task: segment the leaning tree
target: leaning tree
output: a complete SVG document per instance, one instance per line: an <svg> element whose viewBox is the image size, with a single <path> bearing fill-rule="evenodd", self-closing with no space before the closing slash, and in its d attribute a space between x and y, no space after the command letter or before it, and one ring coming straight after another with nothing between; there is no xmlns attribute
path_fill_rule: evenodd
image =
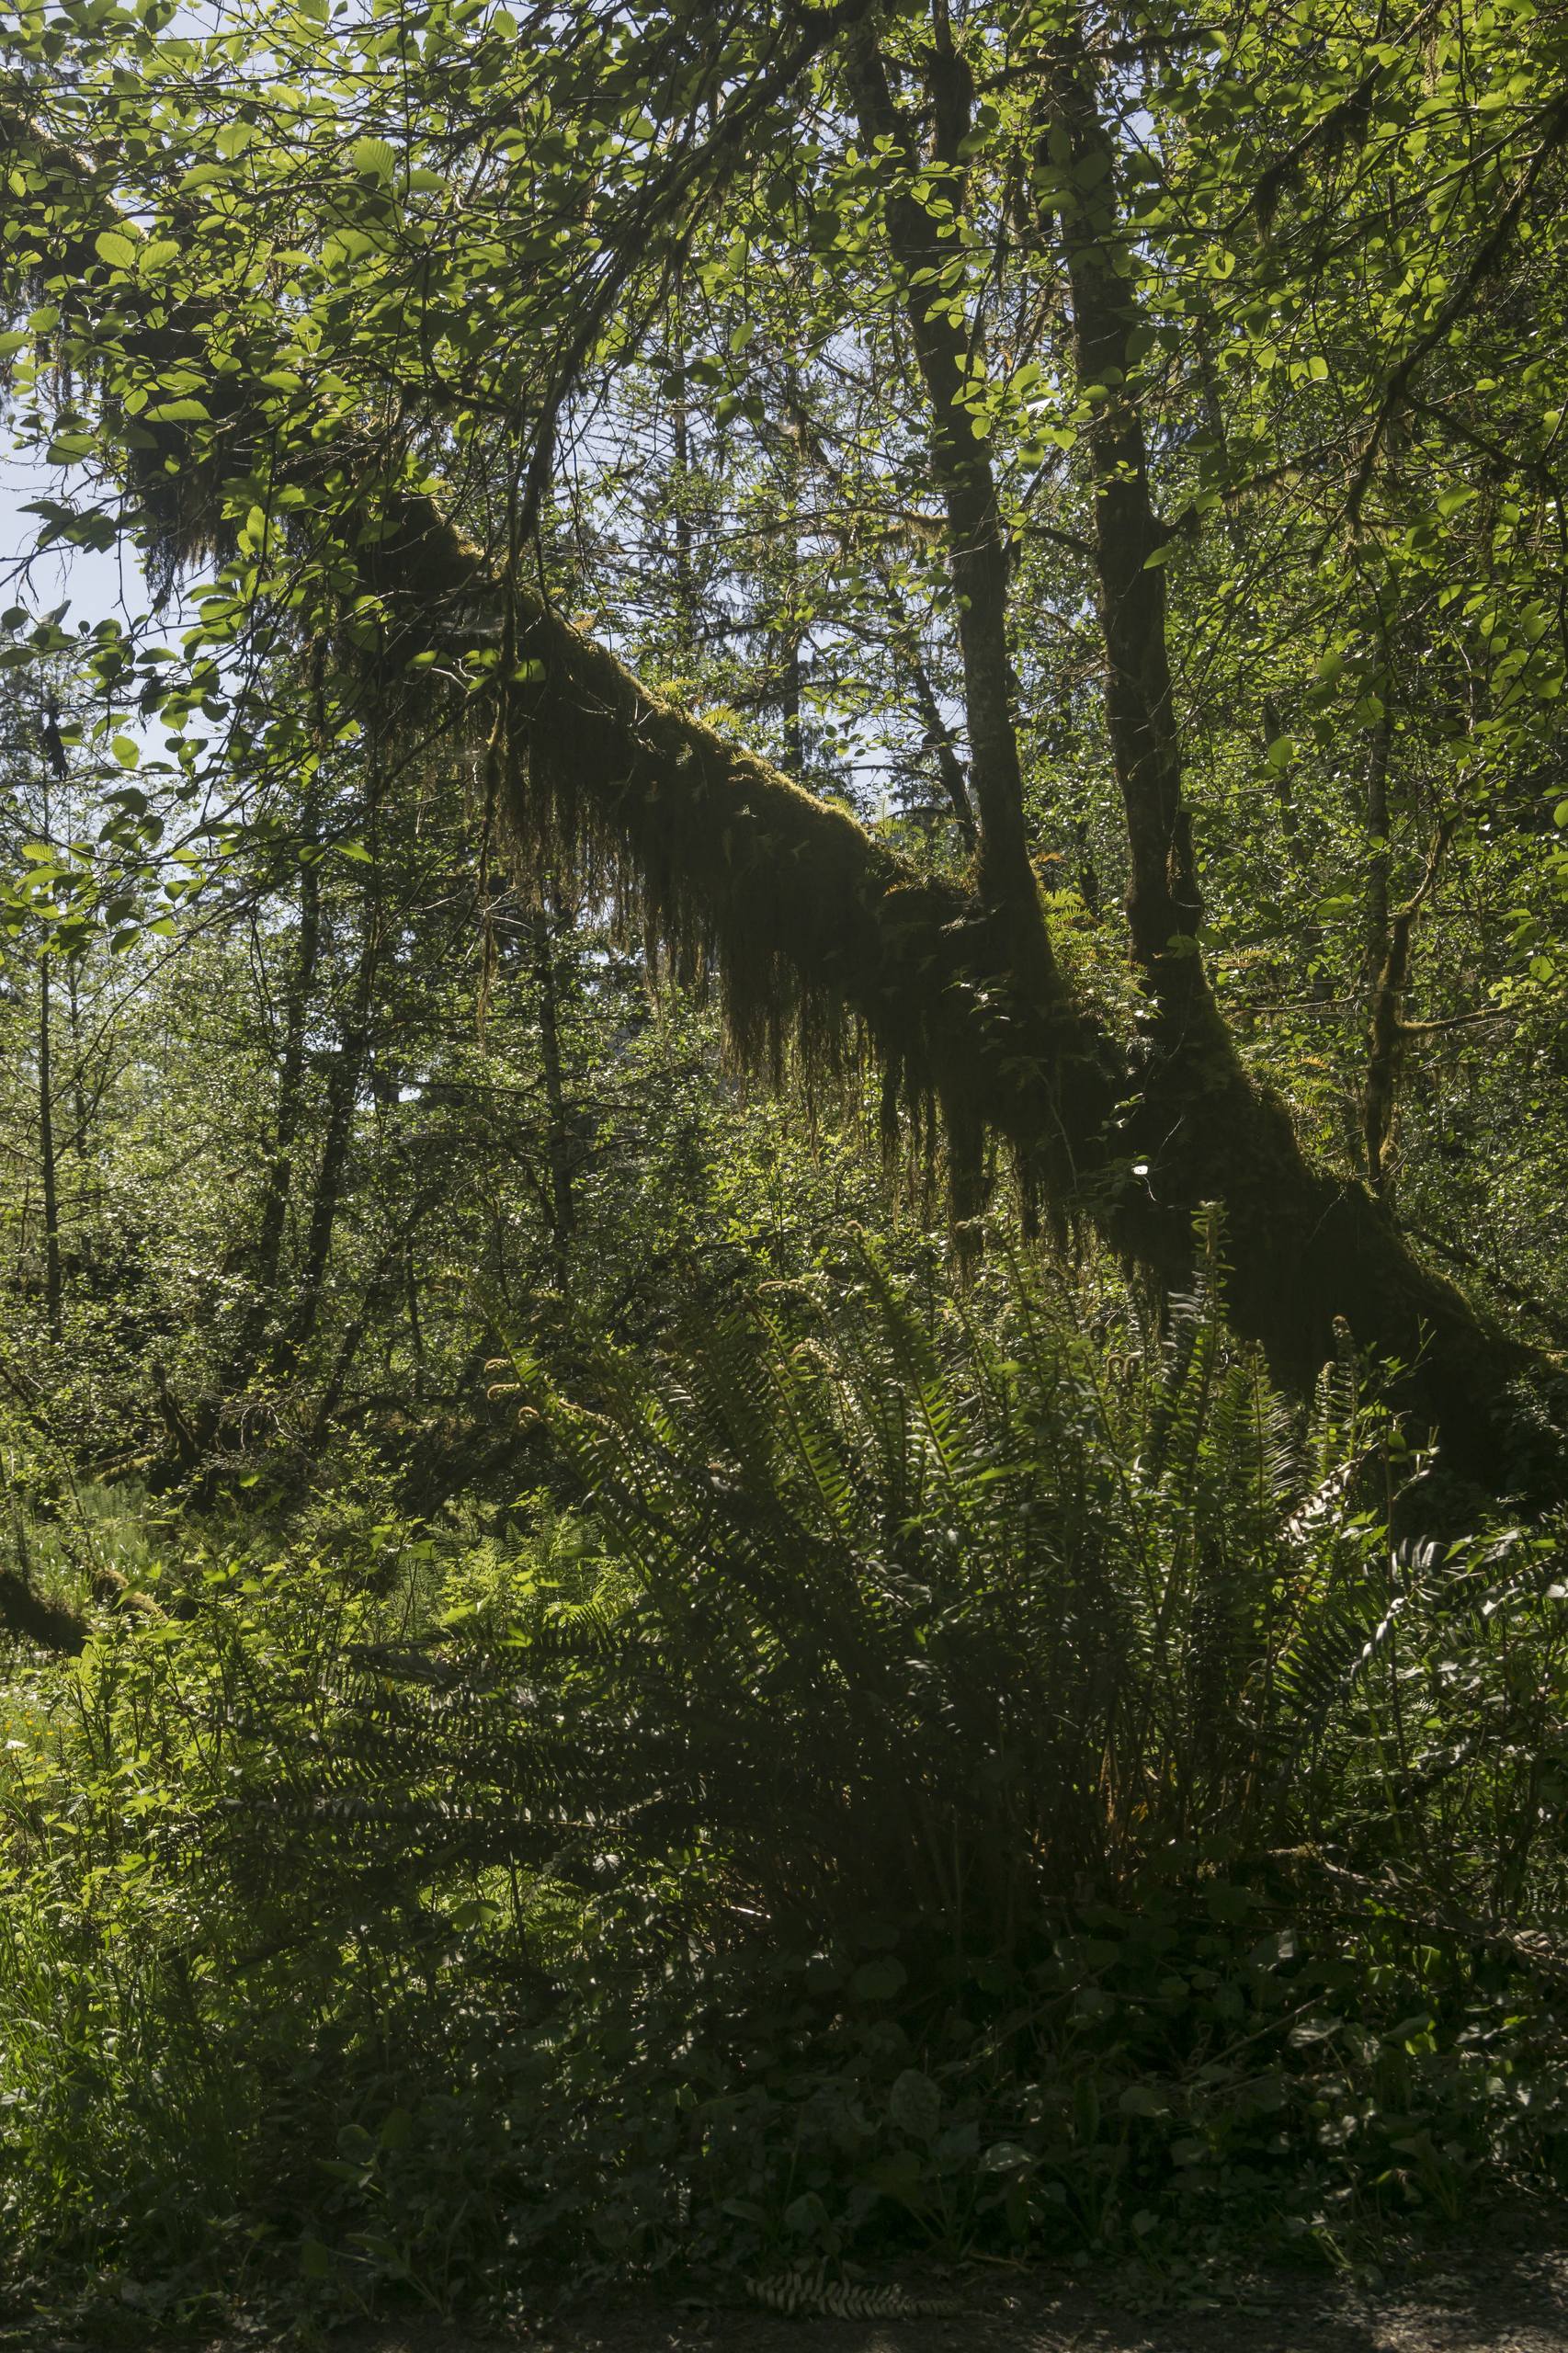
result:
<svg viewBox="0 0 1568 2353"><path fill-rule="evenodd" d="M715 977L737 1051L762 1061L873 1054L890 1108L938 1115L956 1211L975 1208L988 1139L1010 1147L1026 1199L1174 1282L1188 1267L1195 1212L1221 1205L1232 1315L1289 1376L1310 1376L1340 1323L1403 1368L1406 1396L1458 1462L1494 1483L1561 1493L1561 1402L1552 1362L1481 1310L1406 1245L1386 1184L1414 943L1439 862L1514 770L1551 771L1565 636L1551 382L1568 83L1562 31L1526 0L1470 13L1448 6L1118 9L1057 0L505 7L482 0L262 0L192 32L165 0L20 15L0 116L15 408L68 485L38 505L46 538L94 545L134 533L156 578L207 576L183 643L187 671L330 651L335 724L445 733L468 765L483 841L620 909L678 962ZM923 838L815 790L799 757L800 702L779 762L690 688L663 692L605 635L614 483L666 460L653 412L677 421L681 474L694 472L693 432L791 446L799 478L882 519L843 542L942 776L949 818ZM1315 1160L1240 1051L1206 951L1203 799L1191 781L1196 667L1173 644L1173 611L1201 597L1218 640L1269 598L1302 630L1352 616L1299 684L1303 722L1363 747L1369 888L1361 1170ZM1048 615L1096 647L1095 740L1119 813L1129 989L1087 987L1040 886L1051 813L1033 751L1054 685L1037 656ZM1415 677L1451 781L1399 889L1388 778L1394 673ZM1245 826L1278 826L1293 742L1265 695ZM687 640L702 618L685 510L668 582ZM153 712L173 679L131 665L118 685ZM256 726L287 763L299 722L283 708ZM195 773L201 747L176 724L171 771Z"/></svg>

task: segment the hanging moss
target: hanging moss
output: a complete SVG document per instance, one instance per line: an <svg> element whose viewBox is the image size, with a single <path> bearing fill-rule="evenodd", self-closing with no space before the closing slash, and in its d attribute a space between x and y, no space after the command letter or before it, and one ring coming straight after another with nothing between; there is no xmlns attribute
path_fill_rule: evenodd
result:
<svg viewBox="0 0 1568 2353"><path fill-rule="evenodd" d="M778 1080L791 1056L813 1081L838 1077L870 1055L883 1074L885 1106L937 1106L954 1208L966 1216L979 1204L983 1138L988 1126L1006 1135L1049 1197L1062 1205L1076 1199L1087 1137L1105 1130L1113 1100L1117 1051L1065 996L1045 1004L1021 995L987 911L961 886L915 870L850 816L645 688L613 655L573 628L530 587L504 588L484 559L427 500L402 504L396 527L363 550L362 563L386 609L392 643L425 642L442 615L500 621L508 592L516 608L503 633L511 684L499 688L485 792L499 799L520 861L567 879L580 898L614 906L628 931L649 941L662 968L714 987L735 1056Z"/></svg>
<svg viewBox="0 0 1568 2353"><path fill-rule="evenodd" d="M487 790L520 853L642 928L679 974L713 979L736 1054L777 1075L789 1053L824 1076L865 1051L881 1065L890 1102L939 1107L953 1207L962 1214L979 1199L987 1133L1012 1146L1028 1196L1095 1223L1117 1249L1170 1282L1187 1276L1192 1209L1209 1199L1225 1203L1232 1313L1297 1379L1332 1352L1335 1318L1347 1319L1362 1344L1405 1361L1405 1398L1481 1478L1560 1496L1568 1460L1557 1370L1479 1315L1459 1291L1416 1262L1363 1188L1304 1160L1282 1107L1249 1081L1211 1000L1201 990L1180 999L1180 1032L1129 1043L1085 1006L1054 968L1021 984L1006 924L959 885L917 873L849 817L645 689L612 654L574 630L533 589L513 584L425 496L373 494L384 454L339 435L290 454L290 483L324 508L357 516L354 558L383 616L377 643L355 649L387 681L406 682L411 654L506 625L516 658L492 739ZM226 488L248 472L267 420L248 408L244 370L226 380L221 412L193 438L176 424L122 428L124 469L165 571L222 548ZM194 319L177 313L129 333L144 358L167 369L200 352ZM95 199L83 159L52 153L47 160L81 222ZM51 254L50 278L91 278L86 229ZM0 138L28 147L28 127L0 108ZM117 219L107 198L91 218L100 229ZM1528 1413L1506 1404L1509 1392L1528 1393Z"/></svg>

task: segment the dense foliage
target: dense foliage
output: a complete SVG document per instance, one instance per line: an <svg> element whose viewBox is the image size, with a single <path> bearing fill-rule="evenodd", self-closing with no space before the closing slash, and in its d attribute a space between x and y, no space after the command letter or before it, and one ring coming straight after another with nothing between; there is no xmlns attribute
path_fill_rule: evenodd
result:
<svg viewBox="0 0 1568 2353"><path fill-rule="evenodd" d="M1553 2172L1563 2156L1562 1960L1534 1925L1560 1915L1568 1759L1552 1707L1568 1636L1562 1542L1503 1526L1448 1545L1390 1543L1380 1506L1418 1475L1390 1420L1336 1368L1304 1427L1196 1300L1153 1353L1127 1327L1091 1343L1032 1277L959 1305L864 1258L744 1300L652 1380L619 1349L582 1369L580 1398L523 1369L531 1414L566 1486L411 1525L368 1469L298 1520L282 1552L244 1518L137 1572L173 1614L108 1623L76 1673L14 1683L1 1995L10 2227L41 2257L122 2275L138 2311L200 2304L239 2277L347 2311L399 2284L437 2302L538 2293L537 2250L588 2277L913 2247L1081 2250L1133 2245L1195 2278L1246 2228L1335 2256L1373 2213L1456 2215L1486 2167Z"/></svg>
<svg viewBox="0 0 1568 2353"><path fill-rule="evenodd" d="M733 2279L814 2257L1131 2250L1170 2278L1261 2243L1339 2260L1368 2233L1504 2182L1562 2185L1568 1276L1561 1239L1568 1006L1562 365L1568 45L1552 8L966 0L658 6L640 0L24 0L0 28L0 371L25 494L0 620L0 2230L19 2293L176 2316L255 2293L335 2315L393 2294L505 2303L558 2274Z"/></svg>

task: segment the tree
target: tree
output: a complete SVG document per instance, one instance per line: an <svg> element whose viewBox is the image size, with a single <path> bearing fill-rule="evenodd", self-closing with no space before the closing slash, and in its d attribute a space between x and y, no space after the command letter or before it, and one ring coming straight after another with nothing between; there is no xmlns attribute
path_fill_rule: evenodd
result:
<svg viewBox="0 0 1568 2353"><path fill-rule="evenodd" d="M1442 821L1473 831L1517 759L1552 759L1564 648L1551 631L1539 538L1505 520L1485 542L1520 615L1506 628L1494 583L1467 635L1426 593L1442 532L1411 515L1413 419L1430 417L1435 469L1481 444L1553 502L1556 414L1517 358L1543 303L1568 107L1554 36L1527 12L1474 25L1440 10L1392 37L1381 17L1238 19L1221 40L1177 10L950 9L537 16L400 8L340 30L341 60L281 9L210 48L127 17L71 34L28 18L15 48L30 85L6 121L19 196L10 267L35 301L22 335L97 387L91 414L48 399L42 373L17 374L34 428L106 470L106 503L46 502L49 532L90 540L116 529L122 483L168 563L219 556L196 639L204 659L324 637L404 733L449 727L472 745L484 825L504 810L525 858L592 900L612 895L687 961L716 964L735 1044L778 1065L787 1031L816 1063L861 1034L898 1096L940 1103L958 1209L975 1206L983 1135L1012 1145L1026 1189L1172 1281L1186 1270L1198 1206L1223 1205L1232 1313L1299 1380L1326 1354L1336 1320L1405 1366L1406 1395L1465 1468L1557 1491L1560 1443L1506 1402L1520 1382L1549 1413L1552 1368L1421 1262L1374 1191L1303 1151L1286 1107L1250 1071L1214 986L1191 786L1192 666L1234 659L1235 620L1274 533L1290 602L1358 604L1365 725L1392 707L1372 681L1403 660L1468 676ZM973 866L904 850L665 698L564 615L564 598L597 599L591 527L614 502L588 419L634 380L645 327L696 285L705 316L685 324L678 392L688 464L700 394L720 435L771 430L743 329L754 254L784 258L799 289L788 361L808 417L869 399L887 446L852 445L858 494L941 534L943 690L926 682L926 735L962 721ZM1024 756L1040 548L1062 558L1054 601L1078 622L1092 592L1103 685L1082 729L1102 745L1120 804L1132 1019L1085 992L1040 901L1039 777ZM1393 898L1385 765L1369 788L1367 1151L1381 1179L1423 893ZM909 675L900 563L839 598ZM1475 426L1442 380L1484 356L1509 415ZM196 67L233 54L251 63L239 116L220 125ZM1296 758L1273 693L1247 716L1278 787ZM1335 726L1333 669L1292 687ZM574 438L594 487L551 494Z"/></svg>

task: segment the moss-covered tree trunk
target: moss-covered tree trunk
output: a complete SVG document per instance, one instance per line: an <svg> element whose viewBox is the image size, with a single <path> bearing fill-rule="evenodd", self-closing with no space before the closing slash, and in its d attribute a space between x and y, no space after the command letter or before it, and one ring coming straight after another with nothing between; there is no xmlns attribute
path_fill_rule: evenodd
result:
<svg viewBox="0 0 1568 2353"><path fill-rule="evenodd" d="M618 659L520 585L518 647L538 668L517 697L518 753L508 778L513 829L594 890L614 887L668 938L700 945L713 961L736 1042L764 1061L779 1029L793 1024L809 1043L848 1021L888 1064L920 1074L960 1128L990 1127L1020 1151L1071 1169L1071 1209L1096 1225L1113 1247L1175 1282L1190 1270L1193 1214L1207 1201L1223 1208L1233 1316L1290 1379L1308 1380L1333 1351L1341 1321L1361 1345L1406 1366L1403 1393L1416 1420L1439 1428L1450 1461L1488 1484L1553 1496L1568 1488L1562 1444L1544 1417L1558 1380L1551 1361L1503 1331L1413 1254L1360 1183L1316 1165L1302 1153L1284 1106L1248 1078L1190 949L1168 958L1170 1006L1146 1036L1123 1040L1074 1003L1044 1006L994 963L995 927L976 894L915 870L843 812L805 793L779 770L648 692ZM501 607L498 571L428 499L398 500L362 561L406 650L448 642L455 618ZM1516 1384L1528 1402L1522 1420L1507 1394Z"/></svg>
<svg viewBox="0 0 1568 2353"><path fill-rule="evenodd" d="M345 519L344 445L301 438L278 463L312 512L329 465L335 561L350 558L381 608L384 679L406 678L411 657L504 631L516 654L504 782L513 829L529 860L629 909L715 970L737 1048L776 1066L788 1032L821 1053L857 1030L894 1078L939 1099L960 1165L972 1169L986 1128L1008 1140L1069 1209L1166 1281L1190 1267L1192 1217L1204 1203L1223 1207L1233 1319L1290 1378L1310 1377L1346 1323L1362 1347L1402 1360L1411 1411L1440 1431L1450 1460L1492 1485L1559 1498L1568 1490L1559 1372L1415 1257L1364 1187L1306 1158L1282 1105L1250 1081L1209 988L1196 940L1201 911L1171 696L1159 545L1128 359L1136 309L1116 260L1115 164L1082 57L1065 51L1055 94L1060 133L1077 158L1085 198L1065 226L1081 368L1109 394L1091 444L1109 725L1131 851L1130 934L1151 1007L1139 1036L1121 1038L1072 995L1051 954L1028 868L1008 700L1005 600L996 604L997 535L983 473L959 460L941 387L954 355L916 346L933 411L933 464L946 499L970 711L971 788L981 824L977 890L915 870L885 843L754 755L647 691L614 655L576 630L505 559L474 545L432 496L381 482L368 450L353 517ZM179 470L184 428L169 421L126 450L127 472L150 504L177 498L181 529L212 469ZM248 426L243 371L225 380L224 463L236 477L270 436L264 417ZM190 324L164 321L145 330L146 353L168 369L202 356ZM881 102L873 63L850 25L850 79L872 115ZM923 218L900 224L895 188L886 213L892 240L924 238ZM400 716L411 728L431 714L411 692ZM113 225L107 196L92 223Z"/></svg>
<svg viewBox="0 0 1568 2353"><path fill-rule="evenodd" d="M1232 1309L1242 1327L1263 1340L1278 1371L1298 1381L1316 1371L1342 1320L1361 1344L1403 1362L1411 1402L1442 1431L1449 1456L1483 1477L1562 1483L1563 1475L1508 1407L1505 1392L1527 1372L1528 1353L1483 1322L1462 1298L1410 1257L1382 1207L1360 1185L1316 1167L1301 1153L1283 1107L1249 1078L1211 992L1199 946L1202 902L1173 693L1163 554L1166 535L1153 504L1137 377L1137 255L1119 207L1116 149L1099 109L1091 64L1081 42L1062 40L1053 86L1052 137L1071 180L1058 214L1072 301L1080 403L1086 402L1108 733L1123 805L1131 866L1127 909L1131 946L1151 1004L1137 1108L1129 1123L1151 1196L1145 1209L1128 1205L1112 1225L1137 1247L1142 1231L1210 1199L1223 1206Z"/></svg>

